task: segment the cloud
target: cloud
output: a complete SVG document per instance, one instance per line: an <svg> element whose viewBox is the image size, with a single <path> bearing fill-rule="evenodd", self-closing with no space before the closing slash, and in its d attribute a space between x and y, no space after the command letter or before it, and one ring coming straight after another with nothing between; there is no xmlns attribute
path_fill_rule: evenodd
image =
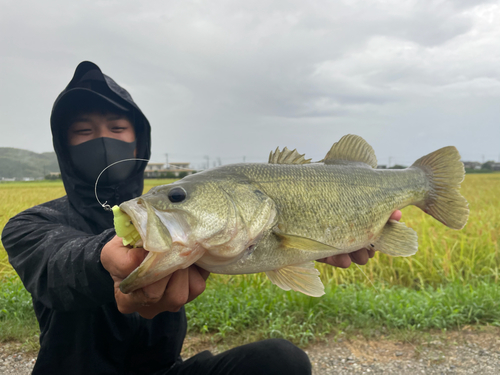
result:
<svg viewBox="0 0 500 375"><path fill-rule="evenodd" d="M499 136L496 123L500 73L499 27L500 7L499 1L309 1L256 1L252 2L216 1L104 1L70 2L58 0L3 2L0 18L0 41L3 51L0 61L2 136L1 145L48 152L51 148L48 121L53 100L69 81L77 64L90 59L130 91L153 125L153 158L163 160L166 152L176 157L202 164L205 155L229 161L252 158L265 160L269 150L278 146L300 147L320 159L333 142L348 132L355 132L367 138L375 149L391 150L392 156L418 157L423 152L454 142L474 157L485 147L498 154L492 140L481 143L479 134L486 133Z"/></svg>

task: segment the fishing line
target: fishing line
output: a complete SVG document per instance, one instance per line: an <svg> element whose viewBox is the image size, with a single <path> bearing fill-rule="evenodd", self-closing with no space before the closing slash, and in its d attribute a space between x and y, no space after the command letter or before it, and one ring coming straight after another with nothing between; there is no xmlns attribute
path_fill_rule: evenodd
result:
<svg viewBox="0 0 500 375"><path fill-rule="evenodd" d="M375 285L373 283L363 270L359 265L355 263L357 267L363 274L370 283L371 284L374 289L375 287Z"/></svg>
<svg viewBox="0 0 500 375"><path fill-rule="evenodd" d="M95 197L97 201L102 207L104 210L108 211L112 211L112 210L111 206L107 204L107 201L103 203L99 200L97 193L97 188L98 182L102 174L109 168L117 164L122 162L133 161L144 161L149 162L149 160L148 159L136 158L128 158L130 159L126 159L120 160L109 165L102 170L98 176L95 183Z"/></svg>

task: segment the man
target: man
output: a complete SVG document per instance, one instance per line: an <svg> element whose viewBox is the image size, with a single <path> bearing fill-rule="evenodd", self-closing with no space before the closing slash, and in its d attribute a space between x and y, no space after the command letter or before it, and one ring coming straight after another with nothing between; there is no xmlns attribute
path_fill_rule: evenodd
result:
<svg viewBox="0 0 500 375"><path fill-rule="evenodd" d="M31 294L35 311L40 327L40 350L33 374L40 374L292 374L310 374L311 366L306 354L286 340L267 340L239 347L215 356L208 352L203 352L183 362L180 353L186 332L186 319L183 306L204 292L208 272L194 265L127 295L121 293L117 285L145 258L146 250L125 248L114 232L112 213L103 210L94 196L94 183L99 173L108 165L118 160L133 158L150 159L150 123L127 92L91 62L82 62L76 69L73 79L55 101L51 117L53 141L67 195L63 197L29 209L12 218L3 229L2 240L10 261ZM118 163L102 174L97 191L99 199L113 206L142 194L145 162L129 162ZM323 260L333 265L349 267L351 257L344 255ZM364 265L373 253L363 250L351 255L354 261Z"/></svg>

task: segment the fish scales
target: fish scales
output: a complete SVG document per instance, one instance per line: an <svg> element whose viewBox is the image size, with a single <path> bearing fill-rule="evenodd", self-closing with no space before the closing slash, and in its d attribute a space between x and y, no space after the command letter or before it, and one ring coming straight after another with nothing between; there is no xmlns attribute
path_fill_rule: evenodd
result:
<svg viewBox="0 0 500 375"><path fill-rule="evenodd" d="M300 236L306 236L345 250L359 249L362 244L366 245L367 237L371 231L378 232L395 210L424 199L427 188L424 173L420 170L410 168L406 170L379 170L363 167L354 169L344 165L332 165L312 164L305 166L296 165L237 164L222 167L224 174L239 176L234 183L245 179L273 199L278 208L280 217L280 229L284 232Z"/></svg>
<svg viewBox="0 0 500 375"><path fill-rule="evenodd" d="M388 220L394 210L413 204L451 228L460 229L465 225L469 214L468 204L458 191L465 175L458 151L452 146L442 148L419 159L410 167L404 170L378 170L374 150L360 137L349 134L334 144L323 160L317 163L312 163L294 150L282 149L271 153L268 164L257 163L237 164L219 167L192 175L169 185L155 187L141 197L122 203L119 208L114 208L116 234L124 238L124 245L134 244L142 246L149 252L144 262L121 283L120 288L125 294L149 284L178 270L195 264L211 272L233 274L265 272L272 282L284 290L294 290L313 296L321 296L325 291L312 260L368 248L393 256L411 256L418 250L417 234L402 223ZM131 222L135 229L125 228Z"/></svg>

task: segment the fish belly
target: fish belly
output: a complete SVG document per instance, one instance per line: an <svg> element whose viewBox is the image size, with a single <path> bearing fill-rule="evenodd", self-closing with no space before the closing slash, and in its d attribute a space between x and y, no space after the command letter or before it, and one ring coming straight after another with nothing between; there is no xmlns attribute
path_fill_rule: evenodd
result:
<svg viewBox="0 0 500 375"><path fill-rule="evenodd" d="M311 251L296 249L285 248L281 247L279 238L270 230L263 237L256 246L236 262L229 264L217 266L204 264L202 259L196 264L212 273L227 274L235 275L240 274L249 274L270 271L288 266L305 262L324 258L330 256L345 253L346 251L338 249L333 249L321 251Z"/></svg>

